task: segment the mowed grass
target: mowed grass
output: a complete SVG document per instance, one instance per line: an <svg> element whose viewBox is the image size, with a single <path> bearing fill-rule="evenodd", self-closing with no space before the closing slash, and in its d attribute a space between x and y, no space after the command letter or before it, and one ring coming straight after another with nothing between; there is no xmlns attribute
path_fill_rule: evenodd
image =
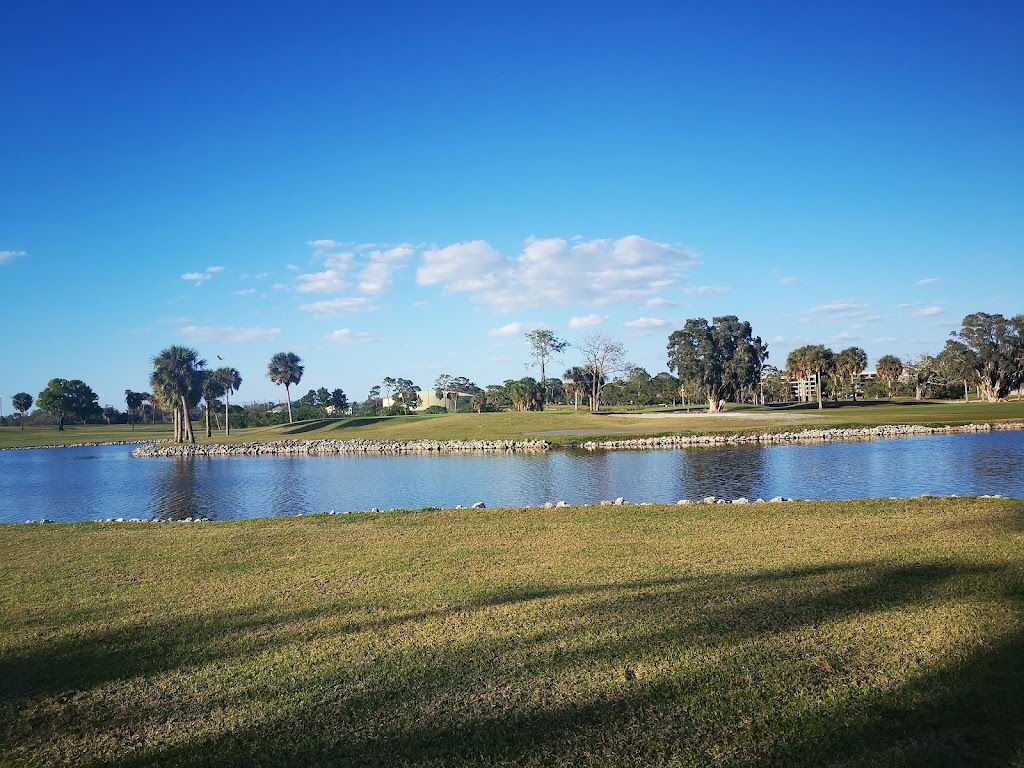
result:
<svg viewBox="0 0 1024 768"><path fill-rule="evenodd" d="M1016 500L916 499L750 505L638 506L518 510L461 510L259 520L215 524L6 526L0 536L0 763L18 765L137 766L417 765L600 766L767 766L1024 765L1024 502Z"/></svg>
<svg viewBox="0 0 1024 768"><path fill-rule="evenodd" d="M218 430L208 440L201 421L193 422L199 443L267 442L288 439L313 440L508 440L545 439L554 443L582 442L590 438L605 439L681 434L746 433L836 427L867 427L888 424L914 424L935 425L1024 420L1024 402L972 403L918 401L874 401L866 403L830 403L820 412L815 404L789 404L769 407L731 406L724 415L656 418L650 416L686 412L679 409L655 408L648 411L592 414L588 410L559 407L540 412L455 413L425 416L325 418L266 428L234 429L228 439ZM70 426L60 433L54 427L0 428L0 448L166 438L172 436L168 425L139 425L133 433L128 426Z"/></svg>

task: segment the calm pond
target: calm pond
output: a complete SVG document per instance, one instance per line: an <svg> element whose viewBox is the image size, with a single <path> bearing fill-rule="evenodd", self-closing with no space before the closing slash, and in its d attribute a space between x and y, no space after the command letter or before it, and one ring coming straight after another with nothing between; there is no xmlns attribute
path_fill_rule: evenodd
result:
<svg viewBox="0 0 1024 768"><path fill-rule="evenodd" d="M959 494L1024 497L1024 431L871 440L862 442L635 451L552 451L543 454L290 457L229 457L184 459L132 458L130 446L0 451L0 523L31 520L76 521L106 518L178 519L203 516L219 520L323 512L379 509L468 506L480 500L491 506L523 506L563 500L573 505L623 497L628 501L669 503L713 495L725 499L786 497L817 499Z"/></svg>

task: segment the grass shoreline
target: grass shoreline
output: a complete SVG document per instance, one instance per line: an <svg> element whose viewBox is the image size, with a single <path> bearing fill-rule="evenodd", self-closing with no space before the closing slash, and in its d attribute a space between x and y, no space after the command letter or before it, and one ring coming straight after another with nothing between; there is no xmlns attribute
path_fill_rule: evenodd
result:
<svg viewBox="0 0 1024 768"><path fill-rule="evenodd" d="M830 405L822 411L808 406L764 407L742 406L730 408L724 415L681 416L656 419L649 416L667 414L667 409L642 413L593 414L561 408L538 412L464 413L430 416L330 418L264 428L236 429L228 439L216 432L212 438L199 437L198 445L219 445L286 440L385 440L404 442L420 440L544 440L554 445L576 445L591 441L642 439L652 437L774 434L805 429L852 429L890 425L961 426L972 423L995 424L1024 421L1024 402L978 403L920 402L913 401ZM69 427L62 433L52 428L0 429L0 448L157 440L171 437L165 425L138 425L133 433L126 425Z"/></svg>
<svg viewBox="0 0 1024 768"><path fill-rule="evenodd" d="M102 526L89 523L10 527L0 539L0 613L0 763L23 765L673 765L1018 765L1024 758L1024 504L1016 499L918 499L733 506L714 505L455 510L229 521L217 526Z"/></svg>

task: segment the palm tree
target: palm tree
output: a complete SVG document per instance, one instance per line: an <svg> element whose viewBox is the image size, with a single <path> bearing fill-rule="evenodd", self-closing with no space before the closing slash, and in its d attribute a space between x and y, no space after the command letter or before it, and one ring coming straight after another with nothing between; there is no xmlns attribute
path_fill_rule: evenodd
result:
<svg viewBox="0 0 1024 768"><path fill-rule="evenodd" d="M892 390L893 384L901 375L903 371L903 365L901 360L893 355L889 354L883 356L878 359L876 367L878 376L888 383L888 399L892 400Z"/></svg>
<svg viewBox="0 0 1024 768"><path fill-rule="evenodd" d="M301 364L301 359L293 352L282 352L274 355L268 365L267 377L276 385L283 385L286 390L286 396L288 408L289 423L292 423L292 413L290 397L290 385L300 383L305 367Z"/></svg>
<svg viewBox="0 0 1024 768"><path fill-rule="evenodd" d="M823 408L822 399L822 385L825 374L834 368L834 353L823 345L806 345L792 351L787 358L787 370L793 378L808 378L813 373L816 379L817 397L819 410Z"/></svg>
<svg viewBox="0 0 1024 768"><path fill-rule="evenodd" d="M229 409L229 395L239 390L242 383L242 379L237 369L230 367L217 368L213 373L213 377L219 384L223 390L225 401L225 435L230 436Z"/></svg>
<svg viewBox="0 0 1024 768"><path fill-rule="evenodd" d="M174 345L161 351L153 360L153 370L150 381L156 396L166 404L171 405L175 413L175 440L180 442L188 441L195 444L195 437L189 413L190 408L197 404L201 395L201 388L205 373L206 361L201 359L197 351L187 347Z"/></svg>
<svg viewBox="0 0 1024 768"><path fill-rule="evenodd" d="M857 386L857 380L867 366L867 354L861 347L850 347L841 351L836 358L836 368L841 376L848 377L851 384L853 402L856 402Z"/></svg>
<svg viewBox="0 0 1024 768"><path fill-rule="evenodd" d="M21 392L14 395L11 400L14 408L22 414L19 420L22 431L24 428L24 421L25 415L34 402L32 396L27 393Z"/></svg>
<svg viewBox="0 0 1024 768"><path fill-rule="evenodd" d="M211 409L214 405L219 405L218 399L225 394L224 389L219 380L214 377L213 372L207 372L201 383L201 390L202 396L206 404L205 412L206 438L212 437L212 431L210 415Z"/></svg>

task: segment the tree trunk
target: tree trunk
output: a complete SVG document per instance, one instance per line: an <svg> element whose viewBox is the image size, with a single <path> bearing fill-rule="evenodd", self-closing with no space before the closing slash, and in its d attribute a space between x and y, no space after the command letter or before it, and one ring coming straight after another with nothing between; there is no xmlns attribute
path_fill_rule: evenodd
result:
<svg viewBox="0 0 1024 768"><path fill-rule="evenodd" d="M855 404L857 401L857 389L856 380L851 376L852 399Z"/></svg>
<svg viewBox="0 0 1024 768"><path fill-rule="evenodd" d="M965 403L969 401L969 389L968 380L965 379L963 382L964 386L964 392L965 398L964 396Z"/></svg>
<svg viewBox="0 0 1024 768"><path fill-rule="evenodd" d="M226 390L225 393L225 435L228 436L230 435L229 408L229 396Z"/></svg>
<svg viewBox="0 0 1024 768"><path fill-rule="evenodd" d="M206 438L212 438L212 432L210 416L210 406L207 402L205 410Z"/></svg>
<svg viewBox="0 0 1024 768"><path fill-rule="evenodd" d="M819 410L823 409L822 394L822 374L819 370L816 375L817 397Z"/></svg>
<svg viewBox="0 0 1024 768"><path fill-rule="evenodd" d="M288 412L289 424L293 423L292 422L292 413L290 397L290 393L288 384L286 384L286 396Z"/></svg>
<svg viewBox="0 0 1024 768"><path fill-rule="evenodd" d="M184 396L181 397L183 424L185 431L184 437L192 444L196 442L187 402Z"/></svg>

